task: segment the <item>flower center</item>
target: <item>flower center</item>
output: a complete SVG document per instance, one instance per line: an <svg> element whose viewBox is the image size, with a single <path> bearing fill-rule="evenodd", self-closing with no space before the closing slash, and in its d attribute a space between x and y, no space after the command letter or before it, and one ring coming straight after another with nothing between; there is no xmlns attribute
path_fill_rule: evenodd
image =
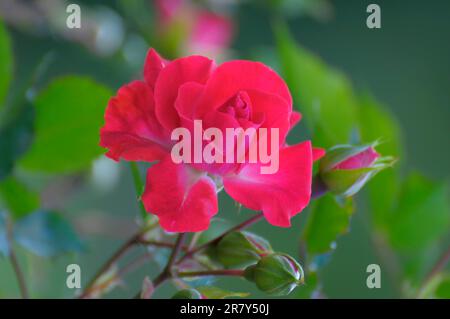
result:
<svg viewBox="0 0 450 319"><path fill-rule="evenodd" d="M232 116L237 119L244 119L249 120L251 115L251 104L250 99L247 93L243 91L240 91L226 102L218 109L220 112L228 114Z"/></svg>

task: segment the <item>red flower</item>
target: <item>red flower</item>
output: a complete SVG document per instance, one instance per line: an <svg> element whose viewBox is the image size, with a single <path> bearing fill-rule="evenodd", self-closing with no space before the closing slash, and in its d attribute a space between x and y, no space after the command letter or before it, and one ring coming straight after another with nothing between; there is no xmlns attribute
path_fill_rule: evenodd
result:
<svg viewBox="0 0 450 319"><path fill-rule="evenodd" d="M158 162L148 169L146 186L142 199L146 210L158 216L161 225L165 230L176 232L200 231L208 228L210 220L218 211L217 194L219 184L235 200L250 209L262 211L270 224L286 227L290 225L290 218L304 209L309 203L311 192L312 166L313 160L323 155L322 150L313 150L309 141L287 147L284 140L288 132L300 119L300 114L292 110L292 98L284 81L272 70L261 63L239 60L227 62L217 66L210 59L200 56L189 56L169 62L163 59L151 48L147 56L144 71L144 81L135 81L120 88L116 96L110 99L105 115L105 124L100 133L101 139L100 145L108 149L107 156L117 161L121 158L130 161ZM193 120L202 119L204 128L215 127L224 130L229 127L253 127L278 128L280 133L279 168L276 173L264 175L260 172L261 163L220 163L175 164L170 156L171 149L175 142L170 139L172 130L179 127L192 129Z"/></svg>

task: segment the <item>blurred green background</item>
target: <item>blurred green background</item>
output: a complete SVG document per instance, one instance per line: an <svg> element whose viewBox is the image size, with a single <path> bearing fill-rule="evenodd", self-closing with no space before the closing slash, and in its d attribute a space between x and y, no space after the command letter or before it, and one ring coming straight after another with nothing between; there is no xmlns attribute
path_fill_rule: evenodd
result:
<svg viewBox="0 0 450 319"><path fill-rule="evenodd" d="M226 10L236 23L233 42L226 58L239 58L263 61L282 73L282 67L277 52L273 25L281 19L286 22L293 37L300 45L319 57L327 64L343 72L358 92L368 92L391 112L402 130L403 152L399 160L401 175L416 169L431 179L448 181L450 174L449 121L450 117L450 7L449 1L375 1L381 7L382 29L366 28L366 6L374 1L353 0L336 0L305 5L299 3L315 1L291 1L282 9L281 1L239 1ZM87 282L103 262L135 229L138 209L131 176L126 163L115 164L110 161L102 161L82 173L45 176L38 174L33 176L33 185L45 185L40 192L42 207L61 210L72 223L87 248L83 253L44 259L18 248L18 253L33 297L69 298L75 294L65 286L66 265L75 262L81 266L83 283ZM140 76L146 48L154 45L151 38L142 31L151 28L154 15L151 1L77 1L82 9L101 10L111 15L108 20L110 31L120 28L124 35L119 49L111 54L101 54L65 37L56 29L24 27L7 18L11 13L6 0L0 0L1 15L10 34L14 53L14 80L8 96L16 96L34 68L47 56L49 61L48 67L36 83L36 91L42 89L55 77L70 74L87 76L115 90L128 81ZM384 270L381 289L368 289L366 285L366 268L368 264L379 263L383 270L390 267L373 248L371 222L366 191L357 197L356 212L351 221L350 232L338 238L335 251L320 271L323 282L323 295L333 298L391 298L400 296L399 290ZM274 248L299 258L298 240L310 212L307 210L293 219L293 225L289 230L272 227L264 221L251 229L270 240ZM121 286L107 294L112 298L133 296L145 276L155 277L158 265L150 264L130 274ZM0 297L17 297L19 293L13 271L7 259L0 257ZM218 221L216 226L245 219L249 212L244 209L240 213L230 199L222 192L219 217L228 221ZM425 249L426 259L418 272L423 276L450 241L450 233L447 229L447 235ZM238 279L219 280L219 286L238 291L250 291L253 297L266 297L250 284ZM291 142L307 139L309 134L304 119L289 138ZM167 285L156 296L167 296L173 288ZM143 16L136 16L135 11L143 2L149 13L137 11ZM65 18L66 12L57 13Z"/></svg>

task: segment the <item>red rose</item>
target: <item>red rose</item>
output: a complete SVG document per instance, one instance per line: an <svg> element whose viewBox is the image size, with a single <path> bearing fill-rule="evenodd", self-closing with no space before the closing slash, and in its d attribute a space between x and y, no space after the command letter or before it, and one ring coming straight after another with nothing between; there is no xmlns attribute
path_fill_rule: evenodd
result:
<svg viewBox="0 0 450 319"><path fill-rule="evenodd" d="M221 185L230 196L247 208L262 211L269 223L278 226L289 226L291 217L303 210L310 201L313 158L323 155L322 150L313 150L309 141L286 147L285 139L288 132L300 119L300 114L292 111L292 99L286 84L273 70L258 62L235 60L216 66L212 60L201 56L190 56L170 61L163 60L152 48L147 55L144 71L144 81L135 81L120 88L116 96L110 99L105 115L105 124L100 133L101 139L100 145L108 149L107 156L117 161L121 158L130 161L158 162L148 169L146 186L142 199L146 210L158 216L161 225L165 230L175 232L193 232L207 229L211 218L218 212L217 193ZM229 127L240 127L277 128L279 132L279 168L275 174L261 174L262 163L216 163L174 164L170 153L175 141L171 140L171 131L180 127L192 129L194 120L202 120L204 129L214 127L224 130Z"/></svg>

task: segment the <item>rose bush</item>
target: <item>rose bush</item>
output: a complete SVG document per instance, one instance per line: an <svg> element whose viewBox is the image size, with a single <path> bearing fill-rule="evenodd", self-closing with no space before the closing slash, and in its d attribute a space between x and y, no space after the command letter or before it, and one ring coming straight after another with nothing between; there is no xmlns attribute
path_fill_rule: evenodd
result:
<svg viewBox="0 0 450 319"><path fill-rule="evenodd" d="M142 198L146 210L158 216L161 225L166 231L179 232L193 232L207 229L211 219L218 211L217 193L222 187L235 200L250 209L262 211L268 222L277 226L290 227L290 219L306 207L310 201L313 161L324 154L321 149L313 149L309 140L292 146L286 146L285 139L289 131L301 118L300 113L292 111L292 98L287 86L281 77L262 63L241 60L229 61L217 66L212 60L201 56L190 56L170 61L164 59L152 48L147 55L144 70L144 81L134 81L120 88L116 96L110 99L105 114L105 124L101 130L101 146L108 149L107 156L115 160L158 162L148 169L145 189ZM228 128L277 128L279 132L279 168L276 173L265 175L260 173L261 163L174 164L170 154L175 141L171 140L171 132L180 126L192 130L194 120L202 120L204 129L215 127L224 131Z"/></svg>

